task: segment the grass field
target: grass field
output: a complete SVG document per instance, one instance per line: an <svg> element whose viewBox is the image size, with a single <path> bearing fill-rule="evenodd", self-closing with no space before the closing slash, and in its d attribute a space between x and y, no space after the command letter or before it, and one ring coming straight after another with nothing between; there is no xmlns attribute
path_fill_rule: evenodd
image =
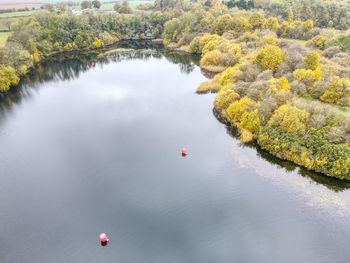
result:
<svg viewBox="0 0 350 263"><path fill-rule="evenodd" d="M29 16L33 14L33 13L37 11L38 10L29 10L31 11L26 11L12 12L0 14L0 18L18 17Z"/></svg>
<svg viewBox="0 0 350 263"><path fill-rule="evenodd" d="M0 32L0 48L4 46L5 46L7 39L12 33L10 32Z"/></svg>

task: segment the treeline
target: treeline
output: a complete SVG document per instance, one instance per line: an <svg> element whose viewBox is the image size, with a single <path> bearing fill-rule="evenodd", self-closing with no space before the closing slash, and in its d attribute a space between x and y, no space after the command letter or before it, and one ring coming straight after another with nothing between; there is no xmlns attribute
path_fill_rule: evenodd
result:
<svg viewBox="0 0 350 263"><path fill-rule="evenodd" d="M317 27L333 27L337 29L344 30L348 29L350 25L350 3L347 1L340 1L306 0L293 0L295 1L287 0L225 0L225 5L230 8L237 7L237 8L246 10L259 9L263 10L267 15L276 17L280 20L287 20L289 15L289 11L293 12L296 19L304 21L308 19L312 19ZM209 2L209 6L212 1L215 1L213 0Z"/></svg>
<svg viewBox="0 0 350 263"><path fill-rule="evenodd" d="M106 15L96 14L84 14L79 16L73 15L68 12L60 14L53 12L44 11L33 14L33 16L16 20L11 26L12 35L8 40L6 46L0 50L0 90L2 92L6 91L13 85L17 85L21 77L27 74L28 70L35 64L55 53L95 49L111 45L117 42L121 39L134 39L153 38L160 37L163 29L164 17L161 12L156 12L149 15L140 14L134 15L122 15L110 14Z"/></svg>

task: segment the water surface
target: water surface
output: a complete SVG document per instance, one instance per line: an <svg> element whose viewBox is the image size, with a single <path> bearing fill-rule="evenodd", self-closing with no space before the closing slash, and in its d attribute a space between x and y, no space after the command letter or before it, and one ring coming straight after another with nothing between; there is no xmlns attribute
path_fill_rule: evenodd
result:
<svg viewBox="0 0 350 263"><path fill-rule="evenodd" d="M169 52L136 51L97 58L95 54L52 62L41 66L32 76L0 103L0 262L58 263L101 262L170 263L292 262L349 262L350 212L348 184L305 171L287 162L281 162L258 149L241 145L233 136L231 130L217 120L212 111L213 95L197 95L194 90L205 78L192 59ZM111 239L107 247L100 246L98 235L105 231ZM189 154L184 159L181 155L181 147L187 147ZM95 68L91 66L91 61L97 61Z"/></svg>

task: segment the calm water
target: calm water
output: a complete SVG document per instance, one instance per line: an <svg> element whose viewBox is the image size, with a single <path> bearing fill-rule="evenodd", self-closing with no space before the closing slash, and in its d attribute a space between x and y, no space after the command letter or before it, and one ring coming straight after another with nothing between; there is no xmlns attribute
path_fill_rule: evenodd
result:
<svg viewBox="0 0 350 263"><path fill-rule="evenodd" d="M166 52L137 52L98 58L94 55L53 62L43 66L17 90L0 102L0 263L29 262L72 263L91 262L171 263L294 262L350 262L350 251L348 245L350 238L350 194L347 184L307 172L285 162L280 162L259 149L243 146L233 138L229 129L215 118L212 111L213 95L197 95L194 91L198 84L206 78L190 58ZM98 235L105 231L111 239L106 248L100 245ZM182 147L187 147L189 154L184 159L180 153ZM97 61L96 68L91 67L91 61Z"/></svg>

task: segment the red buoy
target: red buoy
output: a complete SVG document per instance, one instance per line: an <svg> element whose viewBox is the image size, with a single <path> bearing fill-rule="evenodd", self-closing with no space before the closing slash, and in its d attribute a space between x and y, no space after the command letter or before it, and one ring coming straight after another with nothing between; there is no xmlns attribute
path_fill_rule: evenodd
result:
<svg viewBox="0 0 350 263"><path fill-rule="evenodd" d="M108 241L109 241L109 240L106 234L105 233L101 233L99 237L101 242L104 243Z"/></svg>
<svg viewBox="0 0 350 263"><path fill-rule="evenodd" d="M93 61L92 66L95 67L95 62L94 63Z"/></svg>
<svg viewBox="0 0 350 263"><path fill-rule="evenodd" d="M187 154L187 152L185 148L183 148L182 151L182 156L186 156Z"/></svg>

